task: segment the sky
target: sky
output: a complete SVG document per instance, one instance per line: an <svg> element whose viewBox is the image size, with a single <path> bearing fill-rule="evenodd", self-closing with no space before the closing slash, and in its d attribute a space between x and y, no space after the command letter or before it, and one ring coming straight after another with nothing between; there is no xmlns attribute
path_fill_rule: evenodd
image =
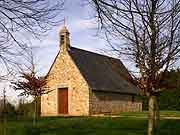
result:
<svg viewBox="0 0 180 135"><path fill-rule="evenodd" d="M84 3L82 2L87 0L65 0L66 2L64 8L59 17L61 17L58 19L64 19L65 17L65 25L68 29L70 33L70 45L74 47L98 53L104 54L104 50L110 49L107 42L103 38L102 40L102 35L98 35L98 26L97 22L94 17L95 15L94 11L93 11L91 6ZM50 68L59 50L59 32L64 25L63 21L58 24L60 25L55 26L49 31L48 32L46 36L40 38L40 40L38 39L34 39L33 37L29 37L28 33L25 37L31 40L31 45L35 48L33 52L35 56L36 60L36 64L38 65L38 70L37 70L40 75L46 75ZM4 85L8 86L7 89L7 96L9 101L14 104L17 104L20 97L18 97L19 92L16 92L9 87L9 83L3 83L5 84L0 84L0 89ZM128 60L121 58L119 58L123 61L124 65L130 69L131 69L131 64L126 61ZM111 52L105 54L108 55L112 56ZM2 93L0 93L0 98L2 95Z"/></svg>
<svg viewBox="0 0 180 135"><path fill-rule="evenodd" d="M92 11L89 6L84 6L82 2L82 0L67 0L66 2L65 9L62 14L63 18L65 18L65 26L67 27L70 33L70 42L71 46L91 51L95 52L99 52L101 49L106 48L106 44L104 40L97 36L97 24L95 20L92 16ZM38 57L40 60L43 67L42 72L44 73L48 71L49 67L52 63L59 49L59 32L62 27L63 27L64 23L64 22L62 22L56 27L49 31L48 35L41 40L41 41L36 40L32 41L34 46L39 46L40 44L40 48L36 51L38 51Z"/></svg>
<svg viewBox="0 0 180 135"><path fill-rule="evenodd" d="M94 18L94 14L92 8L86 5L84 5L83 0L64 0L66 1L65 8L62 13L61 12L60 19L66 18L65 19L65 24L68 29L70 33L70 44L71 46L91 51L93 52L102 53L102 50L104 50L108 49L108 45L106 41L98 36L97 35L97 28L98 26L96 21ZM35 52L33 53L36 55L36 59L38 66L38 72L42 75L46 75L56 56L59 50L59 32L64 25L64 22L60 22L58 26L53 27L47 34L46 36L41 38L41 40L34 39L32 38L31 40L32 46L36 48ZM7 95L10 102L17 103L18 96L17 98L18 93L8 87ZM134 70L130 62L129 64L126 59L120 58L128 69L130 70ZM3 84L7 86L9 85L7 84ZM2 87L1 85L0 83L0 87ZM2 93L0 93L1 97Z"/></svg>
<svg viewBox="0 0 180 135"><path fill-rule="evenodd" d="M65 24L68 29L70 33L70 42L71 46L95 52L101 53L100 50L105 49L107 44L103 39L97 36L97 24L94 18L92 10L89 6L85 5L84 6L83 0L66 0L65 8L63 12L61 14L60 19L66 18L65 19ZM36 55L36 59L38 66L38 72L42 75L46 75L53 61L59 50L59 32L64 25L64 22L60 22L59 25L54 27L48 32L46 36L41 38L41 40L31 38L30 37L32 46L36 48L34 54ZM12 102L16 104L17 104L18 94L18 93L8 87L7 90L7 96L11 103ZM2 84L8 86L7 82L6 84ZM2 93L0 93L0 96L2 96ZM1 83L0 86L2 87Z"/></svg>

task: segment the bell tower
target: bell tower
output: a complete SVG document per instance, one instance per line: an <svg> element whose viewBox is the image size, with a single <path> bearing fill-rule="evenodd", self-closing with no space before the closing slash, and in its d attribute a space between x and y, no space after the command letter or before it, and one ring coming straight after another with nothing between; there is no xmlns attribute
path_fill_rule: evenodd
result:
<svg viewBox="0 0 180 135"><path fill-rule="evenodd" d="M70 49L70 43L69 34L70 34L67 28L65 27L67 26L63 26L61 30L60 31L59 36L60 34L60 49L63 51L69 51Z"/></svg>

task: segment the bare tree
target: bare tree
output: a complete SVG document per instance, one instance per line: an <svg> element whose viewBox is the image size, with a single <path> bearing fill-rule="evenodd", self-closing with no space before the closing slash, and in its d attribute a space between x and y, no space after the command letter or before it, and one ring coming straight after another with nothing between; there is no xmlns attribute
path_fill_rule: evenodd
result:
<svg viewBox="0 0 180 135"><path fill-rule="evenodd" d="M55 25L57 25L61 20L59 16L62 10L63 10L64 0L52 0L54 1L46 0L0 0L0 60L1 68L3 64L7 68L11 64L15 65L18 61L15 61L14 57L23 55L25 53L29 43L29 40L31 40L31 38L38 38L43 35Z"/></svg>
<svg viewBox="0 0 180 135"><path fill-rule="evenodd" d="M164 78L167 71L179 58L180 56L180 0L88 0L93 7L96 11L98 20L100 25L100 28L104 31L108 41L113 49L115 51L123 55L127 58L134 63L140 74L140 78L136 80L138 84L139 88L141 88L143 94L147 96L149 100L149 114L148 131L148 135L153 135L154 133L158 118L159 118L158 107L158 103L157 98L161 89L160 84ZM119 42L114 45L110 40L112 36L119 41Z"/></svg>

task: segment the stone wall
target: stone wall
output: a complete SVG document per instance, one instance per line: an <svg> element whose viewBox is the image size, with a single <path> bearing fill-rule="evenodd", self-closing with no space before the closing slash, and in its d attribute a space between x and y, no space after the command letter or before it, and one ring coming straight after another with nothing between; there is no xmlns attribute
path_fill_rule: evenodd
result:
<svg viewBox="0 0 180 135"><path fill-rule="evenodd" d="M91 91L90 98L90 114L94 114L109 113L117 113L121 112L136 111L141 111L142 109L142 103L140 97L136 96L122 94L119 93L105 92Z"/></svg>
<svg viewBox="0 0 180 135"><path fill-rule="evenodd" d="M89 89L87 84L83 77L81 76L80 72L69 55L66 51L58 54L55 61L48 74L47 79L47 86L48 86L50 90L54 90L48 94L42 96L41 101L41 113L43 116L54 115L59 115L58 112L58 99L57 94L58 88L68 88L68 114L71 115L88 115L89 113Z"/></svg>

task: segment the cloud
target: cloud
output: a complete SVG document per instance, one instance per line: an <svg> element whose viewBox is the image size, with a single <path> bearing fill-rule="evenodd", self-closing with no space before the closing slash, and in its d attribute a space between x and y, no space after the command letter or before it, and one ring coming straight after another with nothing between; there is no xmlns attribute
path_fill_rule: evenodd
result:
<svg viewBox="0 0 180 135"><path fill-rule="evenodd" d="M78 19L80 20L76 20L74 24L75 26L74 27L79 30L88 29L93 29L97 28L97 23L95 19Z"/></svg>

